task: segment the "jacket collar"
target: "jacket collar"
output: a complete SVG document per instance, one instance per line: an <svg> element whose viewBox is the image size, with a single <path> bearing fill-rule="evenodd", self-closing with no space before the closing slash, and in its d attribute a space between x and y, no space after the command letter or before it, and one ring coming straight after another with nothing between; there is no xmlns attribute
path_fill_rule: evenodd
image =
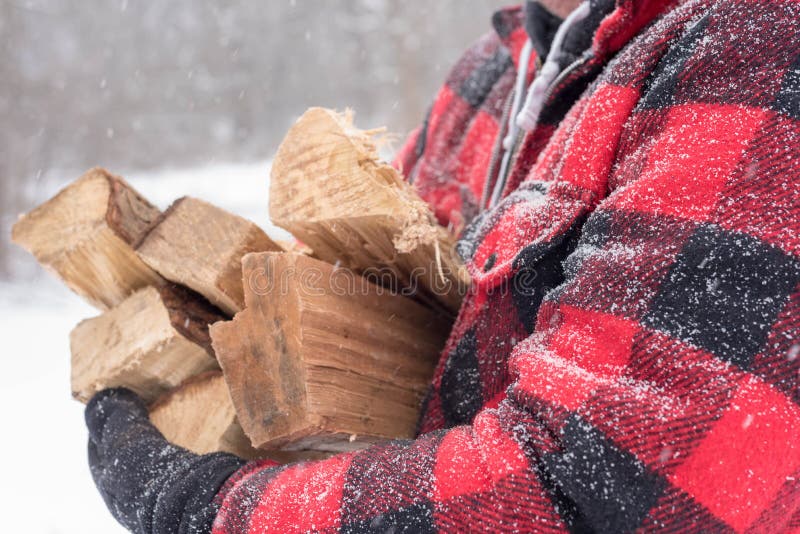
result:
<svg viewBox="0 0 800 534"><path fill-rule="evenodd" d="M524 27L527 34L538 57L543 58L547 57L553 40L559 27L563 22L562 18L553 14L547 9L537 0L528 0L523 8L524 18Z"/></svg>
<svg viewBox="0 0 800 534"><path fill-rule="evenodd" d="M679 0L616 0L615 8L601 22L594 35L592 45L595 56L605 58L614 54L624 46L648 24L677 4Z"/></svg>

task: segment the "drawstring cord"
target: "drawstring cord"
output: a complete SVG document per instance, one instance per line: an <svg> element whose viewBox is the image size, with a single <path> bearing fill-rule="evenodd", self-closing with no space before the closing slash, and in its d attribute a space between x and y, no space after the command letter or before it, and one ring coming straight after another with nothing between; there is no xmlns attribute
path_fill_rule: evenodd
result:
<svg viewBox="0 0 800 534"><path fill-rule="evenodd" d="M534 129L538 121L544 102L546 94L562 69L560 62L565 37L571 28L580 23L588 17L591 11L590 1L585 1L567 17L559 27L554 37L550 51L540 73L532 83L529 89L524 106L516 117L516 123L519 128L528 132Z"/></svg>
<svg viewBox="0 0 800 534"><path fill-rule="evenodd" d="M560 61L565 38L570 29L587 18L591 11L590 2L587 0L571 13L558 28L545 62L525 94L525 82L533 46L531 40L527 40L520 54L519 68L515 82L513 99L508 121L508 132L502 142L503 153L499 171L487 205L482 198L481 205L490 209L498 203L506 185L513 153L521 131L531 132L536 126L548 92L562 70ZM523 99L525 103L521 106Z"/></svg>
<svg viewBox="0 0 800 534"><path fill-rule="evenodd" d="M508 121L508 132L503 141L503 148L506 150L511 150L518 131L518 126L515 119L520 110L525 91L525 83L529 67L530 58L532 53L533 47L532 41L528 39L522 49L519 60L519 69L515 80L513 101Z"/></svg>

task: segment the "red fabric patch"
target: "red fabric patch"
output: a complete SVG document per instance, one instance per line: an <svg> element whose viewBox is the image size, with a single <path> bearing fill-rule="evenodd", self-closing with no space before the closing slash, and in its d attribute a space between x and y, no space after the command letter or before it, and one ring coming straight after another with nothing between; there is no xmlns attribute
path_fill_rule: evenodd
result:
<svg viewBox="0 0 800 534"><path fill-rule="evenodd" d="M477 443L485 453L484 459L491 477L495 483L513 473L529 469L529 463L518 443L511 438L502 428L496 414L492 412L482 411L473 422Z"/></svg>
<svg viewBox="0 0 800 534"><path fill-rule="evenodd" d="M494 118L484 111L479 111L472 122L465 138L456 171L459 182L468 185L475 198L480 200L487 173L492 151L491 149L497 136L498 126Z"/></svg>
<svg viewBox="0 0 800 534"><path fill-rule="evenodd" d="M512 368L518 377L514 387L516 396L532 397L572 411L576 410L599 388L612 382L587 371L574 363L540 349L538 353L531 343L526 342L515 351L510 360Z"/></svg>
<svg viewBox="0 0 800 534"><path fill-rule="evenodd" d="M446 227L450 225L457 230L463 227L463 217L461 212L462 200L460 189L458 185L455 181L451 181L436 189L430 190L424 199L433 209L438 223Z"/></svg>
<svg viewBox="0 0 800 534"><path fill-rule="evenodd" d="M731 181L724 190L722 199L713 219L723 227L748 234L779 247L789 254L800 256L800 201L796 183L797 169L797 141L800 137L800 122L771 111L751 142Z"/></svg>
<svg viewBox="0 0 800 534"><path fill-rule="evenodd" d="M345 476L353 455L341 454L324 461L305 464L297 464L276 475L264 492L262 500L252 514L248 531L255 533L267 532L298 533L338 527L340 522L341 500Z"/></svg>
<svg viewBox="0 0 800 534"><path fill-rule="evenodd" d="M519 62L522 49L528 38L527 32L525 31L524 27L518 27L510 33L504 44L506 45L509 50L515 69L519 71ZM535 50L532 54L531 61L535 60Z"/></svg>
<svg viewBox="0 0 800 534"><path fill-rule="evenodd" d="M765 116L762 110L720 105L695 104L675 107L668 115L668 121L657 142L652 148L647 164L640 178L624 189L618 191L612 203L615 208L702 221L707 220L709 213L715 208L721 191L737 165L750 138Z"/></svg>
<svg viewBox="0 0 800 534"><path fill-rule="evenodd" d="M449 86L444 85L439 91L432 105L429 123L427 129L427 135L432 135L440 129L440 124L442 120L447 118L452 104L456 100L460 100L456 94L451 90Z"/></svg>
<svg viewBox="0 0 800 534"><path fill-rule="evenodd" d="M581 188L601 194L606 190L611 167L615 156L623 125L628 118L639 96L636 89L607 84L599 87L589 100L582 113L578 125L572 133L572 140L558 179L570 182Z"/></svg>
<svg viewBox="0 0 800 534"><path fill-rule="evenodd" d="M466 427L458 427L451 430L444 438L438 449L437 461L434 470L435 484L434 482L436 501L443 501L459 495L480 492L491 488L491 480L483 466L483 460L473 437L471 430Z"/></svg>
<svg viewBox="0 0 800 534"><path fill-rule="evenodd" d="M574 362L585 370L598 375L610 378L618 377L620 370L629 362L634 334L639 330L633 322L605 313L586 310L569 306L561 306L559 310L562 320L558 329L551 339L550 350L567 361Z"/></svg>
<svg viewBox="0 0 800 534"><path fill-rule="evenodd" d="M790 475L800 467L800 443L797 439L797 422L800 418L800 409L780 393L758 379L745 377L738 389L730 407L698 447L674 473L670 478L672 483L686 491L713 513L737 530L745 530L767 506Z"/></svg>
<svg viewBox="0 0 800 534"><path fill-rule="evenodd" d="M728 408L743 374L738 368L701 349L675 339L664 333L643 329L635 338L632 358L625 370L624 378L616 383L613 390L603 392L595 402L596 409L588 408L589 420L608 434L615 436L614 441L624 449L633 453L653 469L662 472L671 471L685 460L713 427ZM619 413L620 417L603 417L607 413Z"/></svg>
<svg viewBox="0 0 800 534"><path fill-rule="evenodd" d="M616 8L601 23L595 33L593 40L593 48L598 58L605 57L619 50L646 25L661 13L666 11L670 6L676 4L675 0L618 0Z"/></svg>
<svg viewBox="0 0 800 534"><path fill-rule="evenodd" d="M490 409L498 407L502 401L506 399L507 395L506 391L502 391L494 396L484 403L483 409Z"/></svg>

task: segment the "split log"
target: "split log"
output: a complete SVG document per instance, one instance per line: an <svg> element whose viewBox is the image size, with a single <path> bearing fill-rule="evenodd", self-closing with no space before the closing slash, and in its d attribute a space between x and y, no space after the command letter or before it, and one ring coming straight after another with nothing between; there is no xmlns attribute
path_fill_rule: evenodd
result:
<svg viewBox="0 0 800 534"><path fill-rule="evenodd" d="M163 279L139 259L131 245L143 236L160 212L122 179L101 168L93 168L53 198L20 218L11 231L13 241L31 252L43 266L64 281L68 287L100 309L108 309L118 304L136 290L146 286L164 283Z"/></svg>
<svg viewBox="0 0 800 534"><path fill-rule="evenodd" d="M353 126L350 113L343 115L321 108L310 108L291 128L279 148L272 166L270 193L270 215L273 222L289 231L312 249L316 257L363 273L375 269L388 270L399 286L416 290L421 298L440 302L453 313L457 310L470 279L455 252L455 237L436 223L430 209L393 167L379 161L371 132L359 130Z"/></svg>
<svg viewBox="0 0 800 534"><path fill-rule="evenodd" d="M280 251L281 247L270 239L265 232L252 222L198 199L184 197L174 202L137 246L137 251L142 260L166 279L186 286L198 292L219 308L231 315L242 309L244 302L241 273L241 258L249 252Z"/></svg>
<svg viewBox="0 0 800 534"><path fill-rule="evenodd" d="M233 404L222 372L217 370L206 372L188 379L176 388L159 398L150 408L150 419L168 441L198 454L203 454L220 451L228 452L247 459L269 458L282 463L308 459L321 459L328 455L310 451L267 451L254 449L238 422Z"/></svg>
<svg viewBox="0 0 800 534"><path fill-rule="evenodd" d="M218 366L211 347L207 325L225 318L222 314L199 296L183 288L170 285L145 288L135 293L114 308L97 317L81 321L70 334L72 361L72 391L74 397L86 403L94 393L105 388L123 386L135 391L148 403L190 377Z"/></svg>
<svg viewBox="0 0 800 534"><path fill-rule="evenodd" d="M163 396L151 407L150 414L151 421L169 441L199 454L221 451L228 452L250 459L264 456L263 452L258 451L252 447L236 419L235 411L222 372L217 370L204 373L188 379L175 389Z"/></svg>
<svg viewBox="0 0 800 534"><path fill-rule="evenodd" d="M240 423L255 447L265 449L342 451L359 448L379 439L413 437L421 401L449 329L448 321L413 300L392 293L350 272L300 254L284 253L249 254L243 258L246 308L230 321L213 324L210 330L213 346L225 374Z"/></svg>

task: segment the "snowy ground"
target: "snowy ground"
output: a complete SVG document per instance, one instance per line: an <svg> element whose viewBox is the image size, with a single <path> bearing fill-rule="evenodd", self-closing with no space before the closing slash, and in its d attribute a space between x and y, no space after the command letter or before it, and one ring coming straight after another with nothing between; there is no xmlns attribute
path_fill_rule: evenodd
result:
<svg viewBox="0 0 800 534"><path fill-rule="evenodd" d="M0 407L5 432L0 444L0 471L5 476L0 488L0 501L4 507L2 532L23 532L37 534L111 534L124 531L110 516L95 489L88 470L85 451L86 439L82 405L71 399L69 388L69 354L68 333L78 321L98 313L49 276L40 275L27 282L0 282L0 335L5 349L4 372L0 377ZM286 234L267 223L267 203L268 163L248 165L234 165L150 173L126 173L125 177L147 198L164 208L175 198L186 195L202 198L255 221L274 237L287 238ZM46 183L41 194L48 196L64 184ZM68 181L76 176L63 176Z"/></svg>

